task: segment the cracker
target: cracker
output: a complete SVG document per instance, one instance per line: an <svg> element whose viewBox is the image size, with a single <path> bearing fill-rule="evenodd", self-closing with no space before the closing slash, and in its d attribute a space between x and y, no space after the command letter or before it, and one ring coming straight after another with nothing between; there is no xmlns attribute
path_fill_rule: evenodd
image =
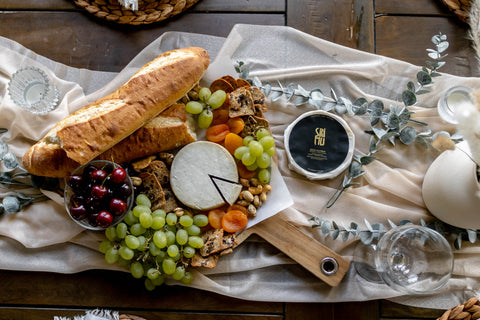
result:
<svg viewBox="0 0 480 320"><path fill-rule="evenodd" d="M219 255L211 255L207 257L204 257L197 253L192 257L191 262L191 267L196 267L215 268L219 258Z"/></svg>
<svg viewBox="0 0 480 320"><path fill-rule="evenodd" d="M237 87L237 82L235 78L229 75L226 75L220 78L221 79L222 79L228 82L233 88L234 89L238 88Z"/></svg>
<svg viewBox="0 0 480 320"><path fill-rule="evenodd" d="M200 250L200 254L204 257L206 257L222 250L223 241L223 237L224 233L223 229L213 229L215 230L210 230L206 232L203 236L204 245L203 246Z"/></svg>
<svg viewBox="0 0 480 320"><path fill-rule="evenodd" d="M253 100L252 95L248 89L249 88L241 87L232 92L228 95L229 101L229 116L232 118L249 115L255 115L255 109Z"/></svg>
<svg viewBox="0 0 480 320"><path fill-rule="evenodd" d="M142 171L144 169L149 166L152 161L157 157L153 155L138 160L131 163L133 169L138 172Z"/></svg>
<svg viewBox="0 0 480 320"><path fill-rule="evenodd" d="M173 212L178 206L178 204L172 191L168 189L164 189L165 201L165 205L160 206L159 208L151 208L154 210L161 209L168 213L169 212Z"/></svg>
<svg viewBox="0 0 480 320"><path fill-rule="evenodd" d="M169 170L164 162L160 160L154 160L143 171L154 174L159 182L162 186L167 184L169 181L170 176L169 171Z"/></svg>
<svg viewBox="0 0 480 320"><path fill-rule="evenodd" d="M214 80L211 84L209 88L211 92L214 92L218 90L222 90L226 92L227 93L234 91L234 87L226 80L221 78L220 79Z"/></svg>
<svg viewBox="0 0 480 320"><path fill-rule="evenodd" d="M239 78L237 79L236 80L237 88L242 87L251 87L251 83L246 80Z"/></svg>
<svg viewBox="0 0 480 320"><path fill-rule="evenodd" d="M165 205L166 203L165 197L165 193L161 185L155 175L151 173L143 172L139 176L142 180L143 189L143 193L147 195L151 202L152 206L152 210L156 210L158 208Z"/></svg>
<svg viewBox="0 0 480 320"><path fill-rule="evenodd" d="M235 234L228 234L223 237L221 247L222 252L226 250L234 247L237 243Z"/></svg>

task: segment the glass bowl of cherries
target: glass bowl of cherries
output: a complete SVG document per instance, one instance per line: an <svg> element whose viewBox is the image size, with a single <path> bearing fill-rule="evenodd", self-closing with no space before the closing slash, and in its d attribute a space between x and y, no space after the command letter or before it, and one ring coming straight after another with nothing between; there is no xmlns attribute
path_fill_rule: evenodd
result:
<svg viewBox="0 0 480 320"><path fill-rule="evenodd" d="M94 160L77 168L66 180L64 195L65 207L71 218L77 223L83 227L90 230L103 230L120 222L131 208L134 202L134 192L132 182L126 170L119 165L113 162L104 160Z"/></svg>

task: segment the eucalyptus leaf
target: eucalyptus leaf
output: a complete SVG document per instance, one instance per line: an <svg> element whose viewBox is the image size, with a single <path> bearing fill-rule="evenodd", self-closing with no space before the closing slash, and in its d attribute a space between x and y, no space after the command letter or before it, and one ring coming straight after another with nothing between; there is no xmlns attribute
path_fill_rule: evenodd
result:
<svg viewBox="0 0 480 320"><path fill-rule="evenodd" d="M383 111L380 109L374 109L370 111L370 124L372 127L376 125L379 121L383 114Z"/></svg>
<svg viewBox="0 0 480 320"><path fill-rule="evenodd" d="M335 104L335 105L334 109L336 113L341 115L342 114L348 113L346 112L348 111L346 106L342 104Z"/></svg>
<svg viewBox="0 0 480 320"><path fill-rule="evenodd" d="M414 105L417 101L415 94L415 93L409 90L405 90L402 94L402 100L405 105L408 106Z"/></svg>
<svg viewBox="0 0 480 320"><path fill-rule="evenodd" d="M266 97L270 97L269 96L272 90L272 87L270 83L266 83L263 88L264 93Z"/></svg>
<svg viewBox="0 0 480 320"><path fill-rule="evenodd" d="M364 222L366 226L367 230L370 230L368 231L373 232L373 228L367 219L364 219Z"/></svg>
<svg viewBox="0 0 480 320"><path fill-rule="evenodd" d="M428 56L431 58L436 60L441 58L442 57L440 53L436 52L430 52L429 51Z"/></svg>
<svg viewBox="0 0 480 320"><path fill-rule="evenodd" d="M272 93L271 91L270 97L272 101L276 101L278 100L282 97L283 93L282 91L275 91L277 90L273 91L272 89Z"/></svg>
<svg viewBox="0 0 480 320"><path fill-rule="evenodd" d="M426 89L422 89L418 91L415 93L418 95L429 93L432 91Z"/></svg>
<svg viewBox="0 0 480 320"><path fill-rule="evenodd" d="M383 111L384 109L384 104L381 100L375 99L369 105L368 109L371 111L378 110Z"/></svg>
<svg viewBox="0 0 480 320"><path fill-rule="evenodd" d="M297 88L298 94L299 95L300 95L304 97L309 98L310 94L309 92L300 85L299 84Z"/></svg>
<svg viewBox="0 0 480 320"><path fill-rule="evenodd" d="M368 107L368 101L364 98L357 98L353 103L354 108L353 108L355 115L362 115L366 113L367 113Z"/></svg>
<svg viewBox="0 0 480 320"><path fill-rule="evenodd" d="M372 162L377 159L376 157L372 156L365 156L361 157L361 161L360 159L362 165L367 165L371 163Z"/></svg>
<svg viewBox="0 0 480 320"><path fill-rule="evenodd" d="M399 138L401 142L407 145L408 145L415 141L416 136L416 132L414 128L410 126L406 126L408 127L403 128L400 132Z"/></svg>
<svg viewBox="0 0 480 320"><path fill-rule="evenodd" d="M308 97L300 96L294 96L292 100L291 100L294 105L296 106L300 106L305 104L310 101Z"/></svg>
<svg viewBox="0 0 480 320"><path fill-rule="evenodd" d="M447 50L449 46L449 43L447 41L444 41L440 42L437 46L438 53L439 52L441 53Z"/></svg>
<svg viewBox="0 0 480 320"><path fill-rule="evenodd" d="M368 245L372 243L373 239L373 234L370 232L361 232L360 235L360 239L363 244Z"/></svg>
<svg viewBox="0 0 480 320"><path fill-rule="evenodd" d="M370 153L374 153L377 147L377 143L374 137L373 136L370 138L369 145L369 151Z"/></svg>
<svg viewBox="0 0 480 320"><path fill-rule="evenodd" d="M417 79L418 81L422 86L430 84L432 81L432 79L428 72L422 71L421 71L417 73Z"/></svg>
<svg viewBox="0 0 480 320"><path fill-rule="evenodd" d="M350 235L350 233L346 231L342 231L341 233L342 237L342 241L345 242L347 241Z"/></svg>
<svg viewBox="0 0 480 320"><path fill-rule="evenodd" d="M349 168L349 173L350 175L353 179L361 175L362 173L362 165L359 163L355 161L352 161Z"/></svg>
<svg viewBox="0 0 480 320"><path fill-rule="evenodd" d="M11 170L15 169L19 165L18 161L16 157L13 153L9 152L7 152L4 156L2 160L4 165L7 169Z"/></svg>
<svg viewBox="0 0 480 320"><path fill-rule="evenodd" d="M329 234L331 230L331 225L330 221L327 220L322 223L321 230L323 234Z"/></svg>
<svg viewBox="0 0 480 320"><path fill-rule="evenodd" d="M14 196L5 196L7 197L3 198L2 204L6 213L14 213L19 211L20 209L20 201Z"/></svg>
<svg viewBox="0 0 480 320"><path fill-rule="evenodd" d="M252 85L258 87L262 87L262 83L258 77L256 76L253 78Z"/></svg>
<svg viewBox="0 0 480 320"><path fill-rule="evenodd" d="M413 92L415 92L416 88L415 89L415 84L411 81L410 80L407 84L407 89Z"/></svg>
<svg viewBox="0 0 480 320"><path fill-rule="evenodd" d="M471 243L475 243L477 239L477 234L476 230L468 229L466 229L468 238Z"/></svg>
<svg viewBox="0 0 480 320"><path fill-rule="evenodd" d="M1 140L0 141L0 159L1 161L8 152L8 145L5 141Z"/></svg>
<svg viewBox="0 0 480 320"><path fill-rule="evenodd" d="M285 89L284 94L287 100L290 100L293 96L295 92L295 85L294 83L289 83Z"/></svg>
<svg viewBox="0 0 480 320"><path fill-rule="evenodd" d="M340 234L340 230L333 230L330 235L331 235L332 239L332 240L336 240Z"/></svg>
<svg viewBox="0 0 480 320"><path fill-rule="evenodd" d="M429 144L426 138L422 136L418 136L417 134L416 139L416 141L420 143L422 145L427 149L429 148Z"/></svg>
<svg viewBox="0 0 480 320"><path fill-rule="evenodd" d="M460 250L462 245L462 239L461 235L458 235L456 239L455 238L454 247L458 250Z"/></svg>
<svg viewBox="0 0 480 320"><path fill-rule="evenodd" d="M333 88L330 89L330 94L331 98L335 101L338 101L337 96Z"/></svg>

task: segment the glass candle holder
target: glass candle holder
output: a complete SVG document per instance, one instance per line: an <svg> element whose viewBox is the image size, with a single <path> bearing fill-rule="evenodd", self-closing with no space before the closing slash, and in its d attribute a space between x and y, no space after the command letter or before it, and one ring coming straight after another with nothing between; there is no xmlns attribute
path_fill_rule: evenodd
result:
<svg viewBox="0 0 480 320"><path fill-rule="evenodd" d="M444 95L440 98L438 102L437 109L439 114L442 119L449 123L455 124L459 123L458 122L455 117L455 110L463 107L461 105L469 104L473 104L471 96L472 89L464 86L455 86L446 91Z"/></svg>
<svg viewBox="0 0 480 320"><path fill-rule="evenodd" d="M8 85L8 92L14 103L23 109L35 114L43 115L55 109L58 103L58 91L53 83L44 71L35 67L26 67L16 71L11 78Z"/></svg>

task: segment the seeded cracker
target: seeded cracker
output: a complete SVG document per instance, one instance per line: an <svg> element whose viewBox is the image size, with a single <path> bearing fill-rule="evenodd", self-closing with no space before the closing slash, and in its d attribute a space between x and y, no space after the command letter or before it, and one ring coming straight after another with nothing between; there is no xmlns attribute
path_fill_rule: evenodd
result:
<svg viewBox="0 0 480 320"><path fill-rule="evenodd" d="M213 255L206 257L202 257L200 254L196 253L191 260L191 267L196 267L215 268L219 258L219 255Z"/></svg>
<svg viewBox="0 0 480 320"><path fill-rule="evenodd" d="M166 165L163 161L159 160L154 160L143 170L146 172L151 173L155 175L158 181L162 186L166 185L169 181L170 178L169 171Z"/></svg>
<svg viewBox="0 0 480 320"><path fill-rule="evenodd" d="M255 115L255 110L253 98L251 93L249 89L244 87L241 87L232 92L228 95L229 101L229 116L232 118L238 117L240 116Z"/></svg>
<svg viewBox="0 0 480 320"><path fill-rule="evenodd" d="M206 257L218 252L222 250L223 235L224 233L223 229L214 229L216 230L211 230L206 232L203 236L204 245L200 250L200 254L204 257Z"/></svg>
<svg viewBox="0 0 480 320"><path fill-rule="evenodd" d="M144 172L139 175L143 182L143 191L147 196L150 200L152 204L152 211L160 208L166 204L165 194L161 185L155 175L147 172Z"/></svg>
<svg viewBox="0 0 480 320"><path fill-rule="evenodd" d="M209 88L212 91L210 92L214 92L218 90L222 90L226 92L227 93L234 91L234 87L227 81L224 79L220 78L212 82Z"/></svg>

